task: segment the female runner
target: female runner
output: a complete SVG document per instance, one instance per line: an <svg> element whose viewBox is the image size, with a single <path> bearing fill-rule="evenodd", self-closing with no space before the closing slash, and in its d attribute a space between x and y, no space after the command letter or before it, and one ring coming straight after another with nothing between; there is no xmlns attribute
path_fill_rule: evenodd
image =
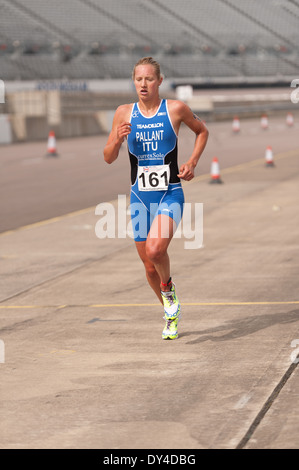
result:
<svg viewBox="0 0 299 470"><path fill-rule="evenodd" d="M167 249L182 216L184 201L184 196L180 180L190 181L194 176L194 170L207 143L208 131L206 127L184 102L177 100L160 100L159 89L163 79L160 72L160 65L151 57L144 57L138 61L134 67L132 76L138 97L138 102L119 106L116 110L111 131L104 149L104 160L110 164L117 159L122 142L127 139L129 156L131 165L131 215L136 247L139 255L144 264L148 282L164 307L164 318L166 322L162 335L162 339L176 339L178 335L178 325L181 307L170 272L170 261ZM178 168L177 157L177 139L181 123L185 123L195 134L195 144L189 159Z"/></svg>

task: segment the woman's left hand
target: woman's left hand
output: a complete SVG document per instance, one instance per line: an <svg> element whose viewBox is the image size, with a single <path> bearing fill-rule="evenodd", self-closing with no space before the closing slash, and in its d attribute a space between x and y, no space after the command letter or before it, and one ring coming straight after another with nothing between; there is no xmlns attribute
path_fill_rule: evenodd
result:
<svg viewBox="0 0 299 470"><path fill-rule="evenodd" d="M179 175L178 173L178 177L186 181L189 181L193 179L194 177L194 166L190 164L186 163L182 165L181 164Z"/></svg>

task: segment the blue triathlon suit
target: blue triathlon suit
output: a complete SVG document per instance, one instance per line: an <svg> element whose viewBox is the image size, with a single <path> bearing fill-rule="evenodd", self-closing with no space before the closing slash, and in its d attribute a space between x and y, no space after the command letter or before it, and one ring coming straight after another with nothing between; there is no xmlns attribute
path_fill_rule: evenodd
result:
<svg viewBox="0 0 299 470"><path fill-rule="evenodd" d="M177 176L179 172L177 160L177 136L173 128L168 111L167 101L163 99L155 115L151 117L144 116L139 108L138 103L134 103L130 117L131 131L127 138L129 156L131 165L131 190L130 205L132 225L135 241L145 241L155 216L159 214L165 214L172 218L178 227L182 216L184 204L184 195L179 177Z"/></svg>

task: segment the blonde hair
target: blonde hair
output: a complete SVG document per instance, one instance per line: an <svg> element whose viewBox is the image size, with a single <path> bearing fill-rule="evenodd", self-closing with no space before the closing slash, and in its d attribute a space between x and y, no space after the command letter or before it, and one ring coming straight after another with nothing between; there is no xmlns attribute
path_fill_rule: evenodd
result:
<svg viewBox="0 0 299 470"><path fill-rule="evenodd" d="M133 81L135 77L135 71L137 66L142 65L152 65L154 68L158 79L160 79L161 75L160 68L160 64L151 57L143 57L136 63L133 69L132 76Z"/></svg>

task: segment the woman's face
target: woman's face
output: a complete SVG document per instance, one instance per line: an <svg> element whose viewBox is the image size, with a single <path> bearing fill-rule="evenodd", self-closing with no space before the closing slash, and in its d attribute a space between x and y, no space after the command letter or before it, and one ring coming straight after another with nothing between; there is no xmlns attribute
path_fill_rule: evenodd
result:
<svg viewBox="0 0 299 470"><path fill-rule="evenodd" d="M139 98L144 101L148 101L155 98L159 95L159 87L162 82L162 77L158 78L155 69L153 65L148 64L146 65L138 65L135 70L134 82L137 94Z"/></svg>

